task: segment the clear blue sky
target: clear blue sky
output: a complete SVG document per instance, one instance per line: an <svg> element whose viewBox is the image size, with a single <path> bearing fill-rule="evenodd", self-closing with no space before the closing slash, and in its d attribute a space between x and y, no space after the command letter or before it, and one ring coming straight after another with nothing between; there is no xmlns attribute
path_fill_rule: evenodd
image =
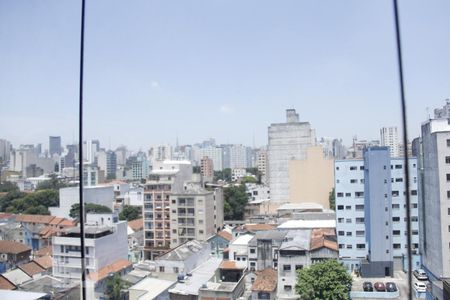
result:
<svg viewBox="0 0 450 300"><path fill-rule="evenodd" d="M213 136L218 142L253 144L253 135L257 145L267 144L267 126L274 122L283 122L285 108L296 108L302 120L311 122L319 137L340 137L349 143L353 135L363 138L378 138L380 126L400 125L400 110L392 4L389 0L365 1L319 1L205 0L201 1L139 0L87 0L85 68L85 138L99 138L104 146L124 144L133 149L147 149L149 145L164 142L174 143L177 134L181 143L194 143ZM62 135L64 145L77 139L77 121L80 1L69 0L39 1L0 0L0 138L10 139L14 144L43 142L47 146L49 135ZM450 98L450 1L400 0L410 131L412 137L419 133L420 123L426 119L426 109L443 106L445 98Z"/></svg>

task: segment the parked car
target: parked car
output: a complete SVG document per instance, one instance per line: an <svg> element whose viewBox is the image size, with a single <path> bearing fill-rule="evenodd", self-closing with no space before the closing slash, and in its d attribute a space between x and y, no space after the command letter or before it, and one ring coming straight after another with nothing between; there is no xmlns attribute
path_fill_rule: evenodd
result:
<svg viewBox="0 0 450 300"><path fill-rule="evenodd" d="M363 285L363 291L373 292L371 291L373 291L373 287L371 282L364 282Z"/></svg>
<svg viewBox="0 0 450 300"><path fill-rule="evenodd" d="M383 292L386 291L386 287L385 287L384 283L380 282L376 282L374 285L375 290L379 292Z"/></svg>
<svg viewBox="0 0 450 300"><path fill-rule="evenodd" d="M413 273L415 277L419 280L428 280L428 277L426 273L423 269L418 269L413 272Z"/></svg>
<svg viewBox="0 0 450 300"><path fill-rule="evenodd" d="M389 292L393 292L397 291L397 287L395 283L393 282L387 282L385 286L386 286L386 291Z"/></svg>
<svg viewBox="0 0 450 300"><path fill-rule="evenodd" d="M426 292L427 287L425 283L421 282L415 282L414 284L414 288L415 288L417 292Z"/></svg>

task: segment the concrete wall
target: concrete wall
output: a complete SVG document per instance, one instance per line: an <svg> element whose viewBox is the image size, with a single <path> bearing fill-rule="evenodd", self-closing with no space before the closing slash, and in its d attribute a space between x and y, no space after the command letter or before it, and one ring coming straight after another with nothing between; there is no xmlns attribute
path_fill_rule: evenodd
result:
<svg viewBox="0 0 450 300"><path fill-rule="evenodd" d="M307 148L306 159L304 160L293 160L289 161L289 177L290 199L290 203L297 203L312 202L320 204L325 208L329 208L329 195L334 185L334 174L333 170L334 164L334 159L326 159L323 154L323 150L321 146L315 146Z"/></svg>

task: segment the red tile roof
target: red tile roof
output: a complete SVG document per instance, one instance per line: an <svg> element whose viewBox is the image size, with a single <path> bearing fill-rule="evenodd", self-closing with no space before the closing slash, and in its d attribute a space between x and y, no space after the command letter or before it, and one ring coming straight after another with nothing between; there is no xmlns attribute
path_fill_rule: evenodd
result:
<svg viewBox="0 0 450 300"><path fill-rule="evenodd" d="M221 269L230 270L234 270L238 269L240 270L245 268L237 265L235 261L231 261L225 260L224 262L223 260L219 267Z"/></svg>
<svg viewBox="0 0 450 300"><path fill-rule="evenodd" d="M40 237L45 239L50 237L52 236L56 236L56 235L59 230L58 228L50 227L51 226L47 226L43 228L42 228L40 232L39 233Z"/></svg>
<svg viewBox="0 0 450 300"><path fill-rule="evenodd" d="M51 225L57 225L64 220L64 218L56 217L48 224Z"/></svg>
<svg viewBox="0 0 450 300"><path fill-rule="evenodd" d="M248 231L251 232L266 231L275 229L276 227L275 225L267 224L245 224L241 226L240 226L235 230L239 232L244 232Z"/></svg>
<svg viewBox="0 0 450 300"><path fill-rule="evenodd" d="M51 221L55 218L54 216L46 215L31 215L24 214L20 215L17 215L16 220L18 222L31 223L46 224L50 224Z"/></svg>
<svg viewBox="0 0 450 300"><path fill-rule="evenodd" d="M28 251L31 251L31 248L21 243L16 242L12 241L5 240L1 240L0 243L0 253L6 253L17 254Z"/></svg>
<svg viewBox="0 0 450 300"><path fill-rule="evenodd" d="M116 273L121 271L131 266L133 264L127 260L123 259L121 259L101 269L97 272L91 273L88 275L88 279L95 281L99 281L105 278L111 273Z"/></svg>
<svg viewBox="0 0 450 300"><path fill-rule="evenodd" d="M139 231L143 229L143 219L141 218L139 219L133 220L128 222L128 226L134 231Z"/></svg>
<svg viewBox="0 0 450 300"><path fill-rule="evenodd" d="M71 227L75 227L77 224L78 223L74 220L63 219L63 221L62 221L57 225L60 227L65 227L63 228Z"/></svg>
<svg viewBox="0 0 450 300"><path fill-rule="evenodd" d="M221 231L216 234L228 241L231 241L232 239L232 234L224 230Z"/></svg>
<svg viewBox="0 0 450 300"><path fill-rule="evenodd" d="M36 258L33 261L43 268L45 269L49 269L52 268L53 264L53 261L51 256L44 256Z"/></svg>
<svg viewBox="0 0 450 300"><path fill-rule="evenodd" d="M252 291L272 292L276 290L278 276L277 271L272 268L266 268L266 269L256 272L257 276L252 286Z"/></svg>
<svg viewBox="0 0 450 300"><path fill-rule="evenodd" d="M311 233L310 248L310 250L314 250L319 249L323 247L327 248L331 250L338 251L338 245L335 237L336 237L335 229L329 228L323 228L319 229L313 229Z"/></svg>
<svg viewBox="0 0 450 300"><path fill-rule="evenodd" d="M48 247L44 247L35 252L34 255L38 257L52 255L52 247L50 246L46 246Z"/></svg>
<svg viewBox="0 0 450 300"><path fill-rule="evenodd" d="M16 289L16 286L7 279L1 275L0 276L0 290L12 290Z"/></svg>
<svg viewBox="0 0 450 300"><path fill-rule="evenodd" d="M19 266L19 268L31 277L32 277L37 274L41 273L45 271L45 269L35 262L33 260L32 262L25 264Z"/></svg>

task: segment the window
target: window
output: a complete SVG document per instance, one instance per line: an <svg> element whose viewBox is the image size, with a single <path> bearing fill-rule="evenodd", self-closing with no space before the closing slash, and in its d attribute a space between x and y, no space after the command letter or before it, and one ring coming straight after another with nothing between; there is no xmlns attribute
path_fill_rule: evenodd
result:
<svg viewBox="0 0 450 300"><path fill-rule="evenodd" d="M411 195L416 196L417 194L417 190L411 190Z"/></svg>
<svg viewBox="0 0 450 300"><path fill-rule="evenodd" d="M252 254L256 253L256 251L253 247L252 249L251 247L250 252Z"/></svg>
<svg viewBox="0 0 450 300"><path fill-rule="evenodd" d="M338 231L338 235L340 236L344 236L344 231Z"/></svg>
<svg viewBox="0 0 450 300"><path fill-rule="evenodd" d="M350 166L350 170L357 170L357 166Z"/></svg>
<svg viewBox="0 0 450 300"><path fill-rule="evenodd" d="M344 208L347 210L351 210L351 206L349 205L348 205Z"/></svg>
<svg viewBox="0 0 450 300"><path fill-rule="evenodd" d="M397 178L396 177L395 182L403 182L403 178Z"/></svg>
<svg viewBox="0 0 450 300"><path fill-rule="evenodd" d="M346 223L352 223L351 219L349 218L347 218L346 221Z"/></svg>
<svg viewBox="0 0 450 300"><path fill-rule="evenodd" d="M351 179L350 182L351 183L353 184L358 182L358 180L356 179Z"/></svg>
<svg viewBox="0 0 450 300"><path fill-rule="evenodd" d="M338 223L343 223L344 222L344 218L338 218Z"/></svg>
<svg viewBox="0 0 450 300"><path fill-rule="evenodd" d="M402 169L402 165L398 165L400 164L396 165L395 164L395 169Z"/></svg>
<svg viewBox="0 0 450 300"><path fill-rule="evenodd" d="M450 199L450 191L447 191L447 198Z"/></svg>
<svg viewBox="0 0 450 300"><path fill-rule="evenodd" d="M446 174L446 177L447 181L450 181L450 174Z"/></svg>
<svg viewBox="0 0 450 300"><path fill-rule="evenodd" d="M292 286L290 285L285 285L284 287L284 291L289 292L292 290Z"/></svg>
<svg viewBox="0 0 450 300"><path fill-rule="evenodd" d="M173 272L177 274L179 273L179 268L177 267L173 267Z"/></svg>
<svg viewBox="0 0 450 300"><path fill-rule="evenodd" d="M337 193L337 197L343 197L343 193L342 192L338 192L340 193Z"/></svg>
<svg viewBox="0 0 450 300"><path fill-rule="evenodd" d="M358 211L363 211L364 209L364 205L355 205L355 210Z"/></svg>
<svg viewBox="0 0 450 300"><path fill-rule="evenodd" d="M365 180L364 182L364 179L360 179L360 183L363 184L364 184Z"/></svg>
<svg viewBox="0 0 450 300"><path fill-rule="evenodd" d="M352 236L352 232L350 231L346 233L346 236Z"/></svg>
<svg viewBox="0 0 450 300"><path fill-rule="evenodd" d="M364 170L364 166L360 166L360 170Z"/></svg>
<svg viewBox="0 0 450 300"><path fill-rule="evenodd" d="M365 235L365 231L357 230L356 232L356 236L360 236L358 237L363 236Z"/></svg>
<svg viewBox="0 0 450 300"><path fill-rule="evenodd" d="M344 248L344 244L339 244L339 249L343 249ZM450 225L449 227L449 232L450 230Z"/></svg>
<svg viewBox="0 0 450 300"><path fill-rule="evenodd" d="M295 265L295 270L299 270L303 268L303 265Z"/></svg>
<svg viewBox="0 0 450 300"><path fill-rule="evenodd" d="M362 217L358 217L360 218L356 218L356 223L359 224L364 223L364 218Z"/></svg>
<svg viewBox="0 0 450 300"><path fill-rule="evenodd" d="M446 164L450 164L450 156L446 156L445 159Z"/></svg>
<svg viewBox="0 0 450 300"><path fill-rule="evenodd" d="M345 197L351 197L351 193L347 193L346 192Z"/></svg>
<svg viewBox="0 0 450 300"><path fill-rule="evenodd" d="M352 249L352 245L350 244L345 247L348 249Z"/></svg>
<svg viewBox="0 0 450 300"><path fill-rule="evenodd" d="M400 217L393 217L392 220L394 222L400 222Z"/></svg>
<svg viewBox="0 0 450 300"><path fill-rule="evenodd" d="M336 170L339 170L339 167L336 167Z"/></svg>
<svg viewBox="0 0 450 300"><path fill-rule="evenodd" d="M450 139L447 139L447 147L450 147Z"/></svg>
<svg viewBox="0 0 450 300"><path fill-rule="evenodd" d="M399 195L399 191L392 191L392 196L394 197L398 197Z"/></svg>
<svg viewBox="0 0 450 300"><path fill-rule="evenodd" d="M400 205L398 204L392 204L392 209L400 209Z"/></svg>
<svg viewBox="0 0 450 300"><path fill-rule="evenodd" d="M342 205L338 205L337 208L339 210L343 210L344 208L344 206Z"/></svg>
<svg viewBox="0 0 450 300"><path fill-rule="evenodd" d="M396 236L400 236L400 230L393 230L393 235Z"/></svg>
<svg viewBox="0 0 450 300"><path fill-rule="evenodd" d="M165 272L165 270L164 266L160 266L159 268L159 272Z"/></svg>
<svg viewBox="0 0 450 300"><path fill-rule="evenodd" d="M283 271L291 271L291 265L283 265Z"/></svg>
<svg viewBox="0 0 450 300"><path fill-rule="evenodd" d="M362 191L358 192L355 192L355 197L360 198L364 197L364 192L360 192Z"/></svg>
<svg viewBox="0 0 450 300"><path fill-rule="evenodd" d="M356 247L358 249L365 249L365 244L357 244Z"/></svg>

